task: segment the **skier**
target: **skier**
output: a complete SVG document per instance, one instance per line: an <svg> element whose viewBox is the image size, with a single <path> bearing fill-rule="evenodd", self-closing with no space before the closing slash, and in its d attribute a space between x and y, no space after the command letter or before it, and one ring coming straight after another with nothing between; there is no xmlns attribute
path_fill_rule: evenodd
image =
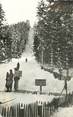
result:
<svg viewBox="0 0 73 117"><path fill-rule="evenodd" d="M13 81L13 73L11 68L10 71L10 75L9 73L10 81L10 88L9 86L10 90L11 91L12 91L12 87Z"/></svg>
<svg viewBox="0 0 73 117"><path fill-rule="evenodd" d="M20 78L19 75L19 69L17 68L15 68L14 79L14 90L17 91L18 89L18 82Z"/></svg>
<svg viewBox="0 0 73 117"><path fill-rule="evenodd" d="M6 85L5 85L7 89L7 92L9 92L10 83L10 79L9 74L7 71L6 78Z"/></svg>
<svg viewBox="0 0 73 117"><path fill-rule="evenodd" d="M25 60L27 64L28 59L26 58Z"/></svg>
<svg viewBox="0 0 73 117"><path fill-rule="evenodd" d="M18 61L16 69L17 67L18 71L20 67L20 63Z"/></svg>

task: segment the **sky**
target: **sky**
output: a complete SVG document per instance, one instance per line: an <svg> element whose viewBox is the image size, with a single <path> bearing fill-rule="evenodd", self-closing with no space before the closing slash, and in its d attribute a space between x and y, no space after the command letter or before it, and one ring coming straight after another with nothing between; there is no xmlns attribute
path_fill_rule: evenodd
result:
<svg viewBox="0 0 73 117"><path fill-rule="evenodd" d="M0 0L0 2L2 5L2 7L5 13L5 17L7 21L8 24L11 24L16 23L22 21L26 21L27 19L30 20L30 23L32 27L33 25L36 20L36 16L37 8L36 8L38 4L38 1L41 1L39 0Z"/></svg>

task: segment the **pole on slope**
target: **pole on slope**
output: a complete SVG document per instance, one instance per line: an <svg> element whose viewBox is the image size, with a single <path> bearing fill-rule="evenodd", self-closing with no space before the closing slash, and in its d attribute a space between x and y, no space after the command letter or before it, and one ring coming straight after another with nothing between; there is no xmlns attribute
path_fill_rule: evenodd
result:
<svg viewBox="0 0 73 117"><path fill-rule="evenodd" d="M51 41L51 69L53 72L53 38Z"/></svg>
<svg viewBox="0 0 73 117"><path fill-rule="evenodd" d="M41 57L41 62L43 67L43 47L42 50L41 54L42 56Z"/></svg>
<svg viewBox="0 0 73 117"><path fill-rule="evenodd" d="M59 99L62 94L64 90L64 86L60 94Z"/></svg>
<svg viewBox="0 0 73 117"><path fill-rule="evenodd" d="M68 90L67 85L67 81L69 78L69 74L68 61L68 56L66 56L66 75L65 84L66 96L66 102L67 100Z"/></svg>
<svg viewBox="0 0 73 117"><path fill-rule="evenodd" d="M42 94L42 85L40 85L40 94Z"/></svg>
<svg viewBox="0 0 73 117"><path fill-rule="evenodd" d="M44 60L44 48L45 50L44 45L44 41L42 37L41 42L41 67L43 70Z"/></svg>
<svg viewBox="0 0 73 117"><path fill-rule="evenodd" d="M67 100L67 93L68 95L67 90L67 79L65 79L65 83L64 87L66 91L66 102Z"/></svg>

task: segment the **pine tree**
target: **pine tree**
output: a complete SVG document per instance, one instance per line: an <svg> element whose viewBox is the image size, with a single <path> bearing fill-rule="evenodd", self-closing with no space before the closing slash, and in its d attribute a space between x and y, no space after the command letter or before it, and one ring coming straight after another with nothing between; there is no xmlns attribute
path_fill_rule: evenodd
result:
<svg viewBox="0 0 73 117"><path fill-rule="evenodd" d="M5 50L3 40L3 28L5 19L5 15L3 9L2 10L2 5L0 3L0 60L4 59L5 54Z"/></svg>
<svg viewBox="0 0 73 117"><path fill-rule="evenodd" d="M46 0L48 2L45 2L42 0L39 5L38 8L38 13L37 11L38 16L37 33L37 35L39 39L39 43L43 43L42 42L44 43L40 45L43 46L44 46L45 50L44 55L45 59L46 60L44 61L49 63L51 58L51 52L53 52L53 64L57 67L61 67L65 69L66 69L67 64L70 68L71 67L73 66L73 60L72 62L73 54L73 15L72 17L73 11L73 2L67 1L59 1L61 0L54 1L50 1ZM53 4L51 3L53 2ZM47 60L49 61L46 61Z"/></svg>
<svg viewBox="0 0 73 117"><path fill-rule="evenodd" d="M9 25L6 25L5 22L6 21L5 18L5 14L2 8L2 6L0 3L0 61L11 58L12 57L11 52L11 46L12 42L11 33L9 29Z"/></svg>
<svg viewBox="0 0 73 117"><path fill-rule="evenodd" d="M12 39L12 47L11 45L12 52L12 56L18 58L16 57L20 57L23 52L24 50L25 52L26 43L27 45L29 31L30 27L30 24L28 20L25 22L20 22L16 24L11 25L10 27L10 31L12 36L11 35Z"/></svg>

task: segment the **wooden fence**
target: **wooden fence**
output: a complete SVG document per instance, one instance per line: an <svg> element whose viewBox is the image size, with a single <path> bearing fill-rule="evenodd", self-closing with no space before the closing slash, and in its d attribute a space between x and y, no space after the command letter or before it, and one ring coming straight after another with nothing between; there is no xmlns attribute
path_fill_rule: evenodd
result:
<svg viewBox="0 0 73 117"><path fill-rule="evenodd" d="M65 103L65 99L63 96L60 100L60 98L55 98L49 103L48 101L46 105L45 101L44 103L42 102L37 102L30 104L26 104L20 103L12 106L8 106L4 107L6 106L1 106L0 111L0 112L2 116L3 117L50 117L55 111L56 110L57 111L59 106L65 106L66 102ZM67 104L72 104L73 100L73 93L71 96L69 93L68 97L68 101Z"/></svg>
<svg viewBox="0 0 73 117"><path fill-rule="evenodd" d="M48 105L45 103L40 102L42 103L40 104L39 105L37 101L36 103L30 104L25 104L21 103L20 105L20 103L16 105L9 107L3 107L2 105L2 109L1 113L2 117L50 117L51 113L52 115L55 110L54 106L48 103Z"/></svg>

